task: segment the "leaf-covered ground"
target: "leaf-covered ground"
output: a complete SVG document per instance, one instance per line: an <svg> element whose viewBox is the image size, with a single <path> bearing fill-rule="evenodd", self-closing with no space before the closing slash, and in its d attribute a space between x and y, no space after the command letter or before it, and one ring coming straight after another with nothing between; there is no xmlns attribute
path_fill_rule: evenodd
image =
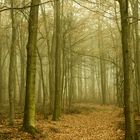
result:
<svg viewBox="0 0 140 140"><path fill-rule="evenodd" d="M15 126L14 128L8 127L6 121L1 121L0 128L0 140L6 140L4 139L11 140L124 140L124 132L119 128L119 124L123 119L122 120L121 110L116 107L112 106L86 105L79 105L75 108L78 108L78 112L77 110L72 110L74 111L70 114L66 114L62 116L61 120L57 122L51 121L51 117L49 120L45 120L40 116L38 116L37 126L41 133L34 137L20 130L22 122L22 119L17 118L15 121L16 121Z"/></svg>

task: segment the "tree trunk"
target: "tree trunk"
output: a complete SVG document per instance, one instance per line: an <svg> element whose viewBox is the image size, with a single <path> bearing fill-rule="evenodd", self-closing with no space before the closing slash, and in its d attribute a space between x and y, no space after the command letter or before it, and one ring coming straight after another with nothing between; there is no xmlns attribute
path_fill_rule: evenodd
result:
<svg viewBox="0 0 140 140"><path fill-rule="evenodd" d="M135 69L136 67L136 71L135 74L136 72L135 76L136 74L137 87L136 92L137 90L136 94L138 103L137 108L138 106L138 112L140 115L140 101L139 103L140 99L140 94L139 96L140 92L140 47L139 43L140 45L139 40L140 42L139 38L138 27L139 27L138 18L139 18L138 13L138 0L135 0L134 5L134 14L133 12L134 16L134 21L135 25L134 23L135 28L134 26L135 30L135 41L134 39L135 43L134 42L135 46L135 54L136 64Z"/></svg>
<svg viewBox="0 0 140 140"><path fill-rule="evenodd" d="M27 47L27 60L26 77L26 90L25 105L24 112L23 129L26 131L34 134L36 132L35 125L35 85L36 67L36 54L37 40L37 36L38 18L39 0L32 0L31 2L31 6L29 20L29 24L28 31L29 33ZM34 6L35 5L37 6Z"/></svg>
<svg viewBox="0 0 140 140"><path fill-rule="evenodd" d="M60 24L60 0L56 0L54 1L55 3L55 10L54 8L55 14L55 19L56 17L55 23L55 27L56 31L55 36L55 46L56 44L55 48L56 46L55 55L55 96L54 105L53 120L55 120L55 121L59 119L60 118L61 108L61 44L60 42L61 38L60 33L61 35L60 31L61 33Z"/></svg>
<svg viewBox="0 0 140 140"><path fill-rule="evenodd" d="M14 94L15 90L15 84L14 86L15 82L14 83L15 79L15 55L16 39L16 28L15 17L15 13L13 9L11 9L11 13L12 27L12 39L10 51L10 57L9 72L9 81L8 85L9 93L9 106L10 104L9 108L10 106L9 115L9 124L12 125L14 124L14 119L15 101L14 97L15 93ZM11 2L11 7L15 6L14 5L14 1L13 0L9 1Z"/></svg>
<svg viewBox="0 0 140 140"><path fill-rule="evenodd" d="M120 6L121 18L122 38L122 42L123 58L123 63L124 81L124 103L125 123L125 140L135 140L135 127L134 112L133 93L130 92L131 74L131 63L129 43L130 35L130 30L128 18L128 0L120 0L119 2Z"/></svg>
<svg viewBox="0 0 140 140"><path fill-rule="evenodd" d="M46 118L47 120L48 116L47 103L47 99L48 95L46 86L45 85L44 74L43 69L43 65L41 55L38 49L37 48L37 53L39 58L40 66L40 70L42 83L43 95L43 110L44 118Z"/></svg>
<svg viewBox="0 0 140 140"><path fill-rule="evenodd" d="M101 24L101 20L99 16L98 20L99 24L98 22L98 45L100 54L100 68L101 82L101 86L102 100L102 104L105 105L106 103L106 72L105 63L101 58L102 57L104 56L102 48L103 47L102 43L103 45L102 36L102 32L101 28L102 28Z"/></svg>
<svg viewBox="0 0 140 140"><path fill-rule="evenodd" d="M4 91L3 93L3 73L2 60L2 53L3 49L1 46L0 51L0 108L2 108L3 104L3 99L4 101L3 95ZM1 41L0 45L2 46L2 42L3 44L2 39L2 34L0 37L1 38L0 43ZM1 23L1 12L0 14L0 25Z"/></svg>

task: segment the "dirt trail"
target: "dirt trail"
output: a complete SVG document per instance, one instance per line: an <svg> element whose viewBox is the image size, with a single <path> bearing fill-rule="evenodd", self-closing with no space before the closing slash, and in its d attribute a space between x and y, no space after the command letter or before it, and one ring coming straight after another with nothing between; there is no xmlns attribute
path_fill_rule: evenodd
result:
<svg viewBox="0 0 140 140"><path fill-rule="evenodd" d="M118 128L119 123L121 118L120 117L120 111L118 108L111 106L108 107L104 106L98 106L92 107L94 106L88 106L91 107L91 110L84 111L83 113L79 114L64 115L62 118L62 120L58 122L53 122L51 121L47 123L44 122L44 126L39 125L42 129L46 129L48 134L49 140L123 140L124 138L124 132ZM47 127L47 128L44 127L48 126Z"/></svg>
<svg viewBox="0 0 140 140"><path fill-rule="evenodd" d="M121 110L113 106L85 105L80 105L80 111L81 113L77 114L66 114L62 116L61 120L57 122L51 121L51 117L49 120L43 120L41 116L38 116L37 126L41 132L41 135L39 135L33 138L32 136L27 133L20 131L20 129L22 125L22 119L16 119L16 123L13 129L4 124L0 126L0 140L52 140L124 140L124 132L118 128L119 124L119 123L122 119L120 115ZM76 110L73 111L76 112Z"/></svg>

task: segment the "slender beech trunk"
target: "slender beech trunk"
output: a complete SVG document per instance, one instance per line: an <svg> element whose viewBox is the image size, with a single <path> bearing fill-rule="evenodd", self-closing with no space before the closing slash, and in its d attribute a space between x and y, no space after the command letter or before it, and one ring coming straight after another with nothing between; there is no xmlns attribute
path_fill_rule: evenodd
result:
<svg viewBox="0 0 140 140"><path fill-rule="evenodd" d="M16 39L16 28L15 17L15 13L13 9L11 9L11 13L12 27L12 40L10 50L10 57L9 72L9 80L8 84L9 94L9 108L10 106L9 115L9 124L12 125L14 124L14 113L15 107L14 108L15 104L14 106L15 101L14 99L15 95L14 97L15 88L14 90L15 87L14 83L15 79L15 55ZM11 7L15 6L14 5L14 1L13 0L9 1L11 2Z"/></svg>
<svg viewBox="0 0 140 140"><path fill-rule="evenodd" d="M105 63L101 58L103 55L103 53L102 46L103 48L102 43L103 43L101 37L102 39L102 37L101 33L102 35L101 31L102 33L101 28L102 28L101 25L101 21L99 17L98 22L99 20L98 31L98 45L100 54L100 67L101 81L101 87L102 99L102 103L103 105L106 104L106 80L105 82L106 78L105 65Z"/></svg>
<svg viewBox="0 0 140 140"><path fill-rule="evenodd" d="M0 51L0 109L3 105L3 92L4 94L3 89L3 73L2 60L2 53L3 49L1 46ZM0 37L1 38L0 43L1 41L0 45L2 46L2 34ZM0 14L0 25L1 23L1 12Z"/></svg>
<svg viewBox="0 0 140 140"><path fill-rule="evenodd" d="M55 23L55 27L56 31L55 36L55 46L56 44L55 48L56 46L55 55L55 96L54 105L53 120L59 120L61 112L61 51L62 53L61 48L61 44L60 42L61 38L60 19L60 0L56 0L53 2L55 2L55 6L54 10L55 12L55 19L56 17Z"/></svg>
<svg viewBox="0 0 140 140"><path fill-rule="evenodd" d="M23 35L21 28L22 29L21 25L22 26L20 22L19 40L20 52L20 87L19 91L20 93L20 97L19 104L22 110L23 110L24 103L25 93L25 74L26 66L25 61L26 63L25 59L25 55L26 57L25 53L26 55L25 50L26 52L24 42L25 41Z"/></svg>
<svg viewBox="0 0 140 140"><path fill-rule="evenodd" d="M45 82L43 69L43 65L41 55L38 49L37 48L37 53L39 58L40 66L41 78L42 82L43 96L43 110L44 118L48 119L46 118L48 118L48 114L47 111L48 113L47 106L47 99L48 95L46 85L45 87Z"/></svg>
<svg viewBox="0 0 140 140"><path fill-rule="evenodd" d="M120 7L121 19L122 37L122 41L123 59L123 63L124 81L124 104L125 122L125 140L136 140L135 137L135 128L134 111L133 95L134 94L130 92L131 74L131 63L129 42L130 36L130 29L128 17L128 0L121 0L119 1Z"/></svg>
<svg viewBox="0 0 140 140"><path fill-rule="evenodd" d="M27 47L27 60L26 77L26 90L25 105L24 112L23 129L26 131L30 133L34 133L36 132L35 125L35 86L36 68L36 56L37 38L37 34L38 20L39 2L41 1L37 0L32 0L31 2L31 6L29 18L29 22L28 31L29 33ZM34 6L35 5L37 6Z"/></svg>
<svg viewBox="0 0 140 140"><path fill-rule="evenodd" d="M38 89L37 93L38 91L38 96L37 100L38 98L37 102L39 105L40 107L40 104L42 108L42 97L41 93L42 89L41 88L42 80L40 74L39 76Z"/></svg>
<svg viewBox="0 0 140 140"><path fill-rule="evenodd" d="M86 72L87 74L86 67L87 69L86 64L86 56L83 61L84 66L83 70L84 74L83 73L84 79L84 99L86 102L88 97L87 84L87 76Z"/></svg>
<svg viewBox="0 0 140 140"><path fill-rule="evenodd" d="M83 92L82 89L82 66L81 62L79 62L78 67L78 98L80 103L82 100L83 95L82 92Z"/></svg>
<svg viewBox="0 0 140 140"><path fill-rule="evenodd" d="M55 76L54 72L54 68L55 62L54 63L55 59L54 61L55 55L54 57L55 53L54 55L55 51L53 50L55 50L54 43L50 44L49 31L48 27L47 26L47 22L45 10L45 5L41 5L41 10L43 18L43 20L45 31L46 40L47 46L48 60L49 64L47 68L49 70L48 73L47 77L49 78L48 82L48 86L50 98L49 111L48 113L52 114L53 110L54 102L54 90L55 92L54 86ZM45 115L47 113L43 112L46 113L44 114L47 118L47 116Z"/></svg>
<svg viewBox="0 0 140 140"><path fill-rule="evenodd" d="M140 42L139 44L140 39L138 31L139 29L138 30L139 24L138 19L139 17L138 12L139 14L138 4L138 0L135 0L134 4L134 8L133 12L134 10L133 14L134 18L134 24L135 22L134 26L135 36L135 41L134 39L135 43L134 42L135 46L135 54L136 64L135 66L136 70L135 74L137 83L135 84L137 84L136 89L137 102L138 112L140 115Z"/></svg>

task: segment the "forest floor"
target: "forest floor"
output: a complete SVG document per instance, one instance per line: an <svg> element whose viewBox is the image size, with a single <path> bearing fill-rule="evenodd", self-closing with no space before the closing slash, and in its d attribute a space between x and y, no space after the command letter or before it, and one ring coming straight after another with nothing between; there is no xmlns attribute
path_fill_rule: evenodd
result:
<svg viewBox="0 0 140 140"><path fill-rule="evenodd" d="M7 125L7 120L3 118L0 122L0 140L124 140L124 131L120 129L120 122L123 122L123 119L122 110L116 107L112 106L103 106L88 104L80 104L82 105L77 105L71 112L71 114L63 114L60 121L55 122L50 120L52 119L50 117L48 120L44 120L42 116L40 115L37 116L37 128L40 130L41 134L39 134L34 137L20 130L20 129L22 125L22 119L18 116L15 120L15 124L12 128Z"/></svg>

